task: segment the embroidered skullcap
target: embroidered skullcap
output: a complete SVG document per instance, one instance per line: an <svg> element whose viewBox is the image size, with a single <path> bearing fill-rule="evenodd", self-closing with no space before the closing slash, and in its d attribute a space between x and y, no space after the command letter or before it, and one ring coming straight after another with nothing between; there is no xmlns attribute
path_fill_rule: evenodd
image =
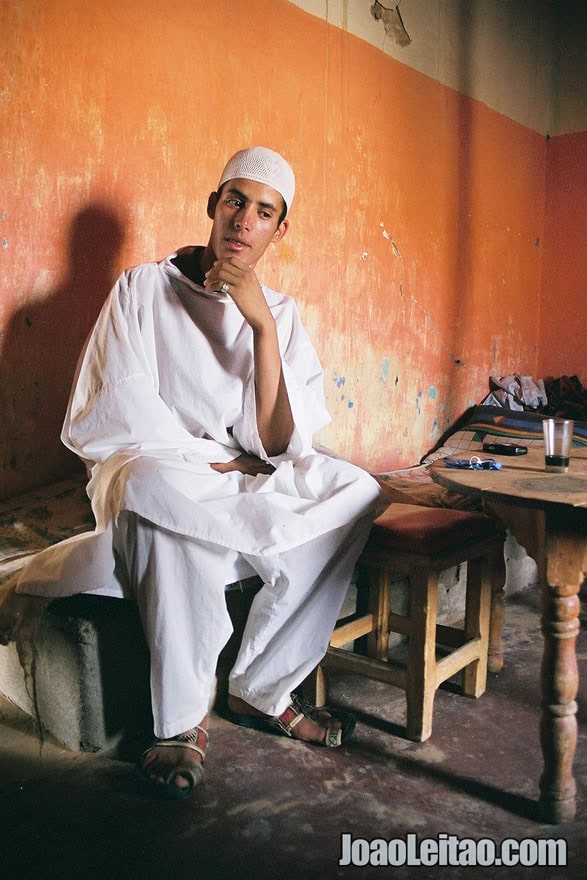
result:
<svg viewBox="0 0 587 880"><path fill-rule="evenodd" d="M295 177L292 169L282 156L276 152L264 147L253 147L238 152L229 160L222 174L218 186L218 190L228 180L240 178L256 181L268 185L281 194L285 202L286 210L290 209L295 190Z"/></svg>

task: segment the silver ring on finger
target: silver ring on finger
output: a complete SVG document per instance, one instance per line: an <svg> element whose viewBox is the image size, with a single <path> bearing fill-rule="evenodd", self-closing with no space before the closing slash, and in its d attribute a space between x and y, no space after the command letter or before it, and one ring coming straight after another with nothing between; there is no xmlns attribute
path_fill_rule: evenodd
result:
<svg viewBox="0 0 587 880"><path fill-rule="evenodd" d="M230 289L230 285L226 282L223 282L223 283L220 288L220 292L225 295L229 294Z"/></svg>

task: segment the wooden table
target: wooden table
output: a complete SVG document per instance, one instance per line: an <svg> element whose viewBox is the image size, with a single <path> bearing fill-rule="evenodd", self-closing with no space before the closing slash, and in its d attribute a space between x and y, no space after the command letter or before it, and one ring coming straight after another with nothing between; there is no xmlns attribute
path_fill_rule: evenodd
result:
<svg viewBox="0 0 587 880"><path fill-rule="evenodd" d="M587 566L587 449L573 447L568 474L547 473L544 468L544 452L542 447L534 447L523 457L494 456L503 466L501 471L478 471L447 468L442 459L432 465L430 474L437 483L457 492L481 497L488 512L498 516L537 563L541 585L541 615L544 644L541 675L542 711L540 730L544 767L540 782L540 805L545 822L560 823L572 820L576 812L576 789L572 766L577 741L576 698L578 687L578 671L575 644L580 625L578 616L580 608L579 592Z"/></svg>

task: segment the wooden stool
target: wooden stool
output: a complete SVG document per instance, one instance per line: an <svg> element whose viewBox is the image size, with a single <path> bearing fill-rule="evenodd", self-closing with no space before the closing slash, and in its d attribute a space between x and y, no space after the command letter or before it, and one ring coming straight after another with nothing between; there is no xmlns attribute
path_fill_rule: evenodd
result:
<svg viewBox="0 0 587 880"><path fill-rule="evenodd" d="M472 697L481 696L486 686L492 592L492 566L502 579L493 581L497 603L501 601L504 567L503 556L504 532L488 517L476 513L393 503L375 522L359 563L357 614L339 621L332 635L328 651L315 676L315 705L324 705L326 698L326 671L335 669L356 673L402 688L407 697L407 738L422 742L431 735L434 696L440 684L462 671L462 693ZM437 625L438 578L443 570L467 562L464 624L462 628ZM410 582L409 611L405 617L390 610L392 573L407 573ZM409 639L407 666L388 660L389 632L407 635ZM340 647L367 635L366 657ZM438 660L436 648L441 646L450 652Z"/></svg>

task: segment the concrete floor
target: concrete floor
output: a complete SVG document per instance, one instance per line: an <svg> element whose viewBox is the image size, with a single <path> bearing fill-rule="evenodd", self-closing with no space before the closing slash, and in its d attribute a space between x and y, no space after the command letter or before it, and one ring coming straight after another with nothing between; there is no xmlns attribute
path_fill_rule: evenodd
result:
<svg viewBox="0 0 587 880"><path fill-rule="evenodd" d="M506 630L506 669L489 679L487 692L475 702L443 688L436 697L433 736L423 745L403 739L404 701L401 691L364 680L332 677L332 701L352 707L360 714L355 737L349 745L332 752L234 726L214 715L205 777L190 803L180 805L152 800L135 784L132 765L119 754L75 754L47 739L41 742L30 721L4 702L0 707L0 879L76 880L99 877L105 880L223 880L227 878L360 878L383 877L446 880L456 878L540 878L574 880L587 874L587 820L586 677L587 633L584 620L577 646L582 683L579 699L579 739L574 765L580 803L576 820L560 827L541 824L536 807L541 760L538 732L541 637L534 597L524 596L508 603ZM365 838L436 837L441 834L499 842L506 838L564 838L568 847L568 867L421 867L339 866L342 833Z"/></svg>

